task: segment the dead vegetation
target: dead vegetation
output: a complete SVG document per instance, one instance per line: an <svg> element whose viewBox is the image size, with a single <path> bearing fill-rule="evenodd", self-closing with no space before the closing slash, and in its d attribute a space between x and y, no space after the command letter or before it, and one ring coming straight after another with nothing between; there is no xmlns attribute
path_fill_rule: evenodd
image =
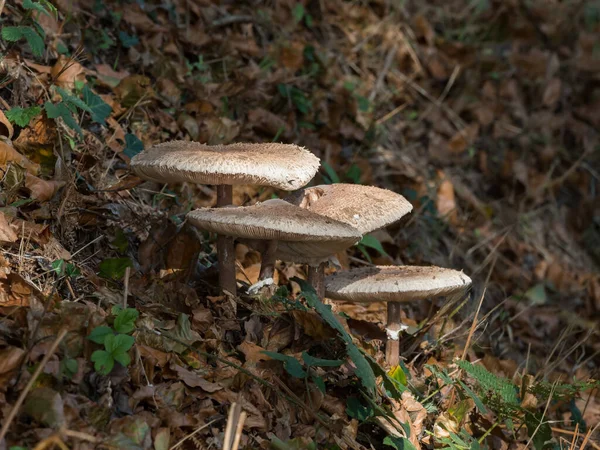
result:
<svg viewBox="0 0 600 450"><path fill-rule="evenodd" d="M598 448L600 412L598 377L600 290L599 142L598 133L600 4L596 1L405 1L158 2L24 1L2 3L0 54L0 449L71 449L314 448ZM378 365L384 365L386 305L334 303L335 314L302 289L305 267L278 261L273 277L280 288L272 298L220 296L214 238L186 224L188 211L217 204L214 186L144 182L129 170L129 160L143 149L176 138L215 145L236 142L279 142L299 144L313 151L323 163L315 184L340 182L376 185L404 195L415 209L404 221L374 233L338 257L339 268L392 264L435 265L462 269L475 281L471 297L410 304L403 308L402 364L387 375ZM260 272L260 254L239 243L235 248L240 287L255 284ZM272 187L234 186L233 205L249 205L285 194ZM355 347L378 381L371 387L367 369L351 356Z"/></svg>

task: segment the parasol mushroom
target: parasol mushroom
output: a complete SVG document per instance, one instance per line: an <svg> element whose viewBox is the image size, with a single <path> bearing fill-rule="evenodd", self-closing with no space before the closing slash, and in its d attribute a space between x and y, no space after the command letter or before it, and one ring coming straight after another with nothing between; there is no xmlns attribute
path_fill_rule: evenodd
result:
<svg viewBox="0 0 600 450"><path fill-rule="evenodd" d="M386 349L386 360L392 367L399 364L399 334L402 329L400 310L401 303L424 299L431 297L452 295L465 293L471 284L471 279L460 271L432 266L427 267L411 266L374 266L354 269L329 275L325 280L326 297L335 300L343 300L353 302L373 302L382 301L387 302L387 324L386 329L388 337Z"/></svg>
<svg viewBox="0 0 600 450"><path fill-rule="evenodd" d="M131 162L131 166L135 173L143 178L163 183L186 182L217 185L217 207L223 207L232 204L232 185L249 184L268 186L289 191L299 189L312 179L319 167L319 159L308 150L292 144L259 144L241 143L211 146L194 142L182 141L172 141L154 146L134 157ZM219 268L220 288L236 294L235 259L232 238L218 234L217 245Z"/></svg>

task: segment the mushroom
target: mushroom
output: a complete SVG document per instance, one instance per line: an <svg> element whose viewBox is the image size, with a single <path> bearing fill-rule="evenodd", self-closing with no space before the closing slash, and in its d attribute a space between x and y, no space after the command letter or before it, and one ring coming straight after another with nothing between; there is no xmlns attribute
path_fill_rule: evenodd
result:
<svg viewBox="0 0 600 450"><path fill-rule="evenodd" d="M214 232L224 235L247 239L251 241L266 241L270 255L263 255L263 259L272 258L271 264L275 258L313 265L317 265L328 257L357 243L361 237L360 232L350 225L305 209L279 199L272 199L252 206L233 208L201 208L187 214L190 223L200 229Z"/></svg>
<svg viewBox="0 0 600 450"><path fill-rule="evenodd" d="M131 166L135 173L143 178L163 183L178 182L187 182L217 185L217 208L232 204L232 185L249 184L268 186L289 191L301 188L313 178L320 164L319 159L308 150L295 145L274 143L260 144L241 143L211 146L194 142L182 141L172 141L154 146L134 157L131 162ZM220 288L236 294L235 261L233 239L222 235L218 235L217 244Z"/></svg>
<svg viewBox="0 0 600 450"><path fill-rule="evenodd" d="M412 205L403 196L392 191L372 186L339 183L330 185L323 185L302 189L285 200L305 208L312 212L320 214L351 225L363 234L369 233L397 221L412 210ZM316 288L323 285L325 263L316 266L309 267L309 280L321 298L325 295L323 291Z"/></svg>
<svg viewBox="0 0 600 450"><path fill-rule="evenodd" d="M460 271L432 266L428 267L408 266L374 266L354 269L329 275L325 280L325 288L327 297L334 300L343 300L353 302L371 302L382 301L387 302L387 324L386 328L388 339L386 349L386 360L392 367L399 364L399 334L403 328L401 321L400 308L400 303L423 299L431 297L451 295L465 292L471 284L471 279Z"/></svg>

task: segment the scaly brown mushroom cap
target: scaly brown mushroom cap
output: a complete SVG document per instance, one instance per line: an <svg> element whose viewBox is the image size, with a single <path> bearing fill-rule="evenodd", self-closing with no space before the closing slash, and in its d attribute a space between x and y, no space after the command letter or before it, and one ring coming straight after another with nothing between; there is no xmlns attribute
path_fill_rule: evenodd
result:
<svg viewBox="0 0 600 450"><path fill-rule="evenodd" d="M371 232L397 221L412 210L412 205L403 196L392 191L371 186L339 183L330 185L322 185L304 189L288 198L287 201L308 209L313 212L330 217L337 220L351 225L356 228L363 234Z"/></svg>
<svg viewBox="0 0 600 450"><path fill-rule="evenodd" d="M293 261L298 263L324 259L357 243L361 237L360 233L352 226L312 212L278 199L273 199L252 206L231 208L203 208L188 213L187 217L192 224L200 229L226 235L247 239L274 240L278 241L278 259ZM292 252L288 250L288 244L294 244Z"/></svg>
<svg viewBox="0 0 600 450"><path fill-rule="evenodd" d="M325 280L326 297L336 300L363 302L385 301L390 302L405 302L439 296L451 295L466 291L471 284L471 279L460 271L432 266L427 267L409 266L377 266L354 269L329 275Z"/></svg>
<svg viewBox="0 0 600 450"><path fill-rule="evenodd" d="M309 151L296 145L271 143L258 144L252 143L241 143L211 146L194 142L182 141L172 141L151 147L135 156L131 161L131 166L135 173L143 178L164 183L173 182L187 182L216 185L225 184L232 185L249 184L269 186L288 191L299 189L313 178L320 165L319 159Z"/></svg>

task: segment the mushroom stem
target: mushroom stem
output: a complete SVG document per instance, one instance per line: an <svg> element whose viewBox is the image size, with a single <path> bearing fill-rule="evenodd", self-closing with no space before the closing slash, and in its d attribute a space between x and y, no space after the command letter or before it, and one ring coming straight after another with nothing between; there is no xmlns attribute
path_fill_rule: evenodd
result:
<svg viewBox="0 0 600 450"><path fill-rule="evenodd" d="M276 260L276 255L278 242L276 240L272 240L267 242L261 256L261 266L259 276L259 281L274 277L274 268Z"/></svg>
<svg viewBox="0 0 600 450"><path fill-rule="evenodd" d="M308 272L308 280L311 285L315 290L319 298L323 299L325 295L325 288L324 277L325 261L316 266L309 265L307 270Z"/></svg>
<svg viewBox="0 0 600 450"><path fill-rule="evenodd" d="M236 280L235 259L234 238L229 236L217 235L217 246L219 277L219 282L221 290L227 291L236 296L237 285ZM217 185L217 207L224 207L232 204L233 196L233 189L231 185Z"/></svg>
<svg viewBox="0 0 600 450"><path fill-rule="evenodd" d="M394 367L398 365L400 360L400 344L399 335L401 328L401 308L399 302L387 302L387 332L388 338L386 346L386 360L390 367Z"/></svg>

